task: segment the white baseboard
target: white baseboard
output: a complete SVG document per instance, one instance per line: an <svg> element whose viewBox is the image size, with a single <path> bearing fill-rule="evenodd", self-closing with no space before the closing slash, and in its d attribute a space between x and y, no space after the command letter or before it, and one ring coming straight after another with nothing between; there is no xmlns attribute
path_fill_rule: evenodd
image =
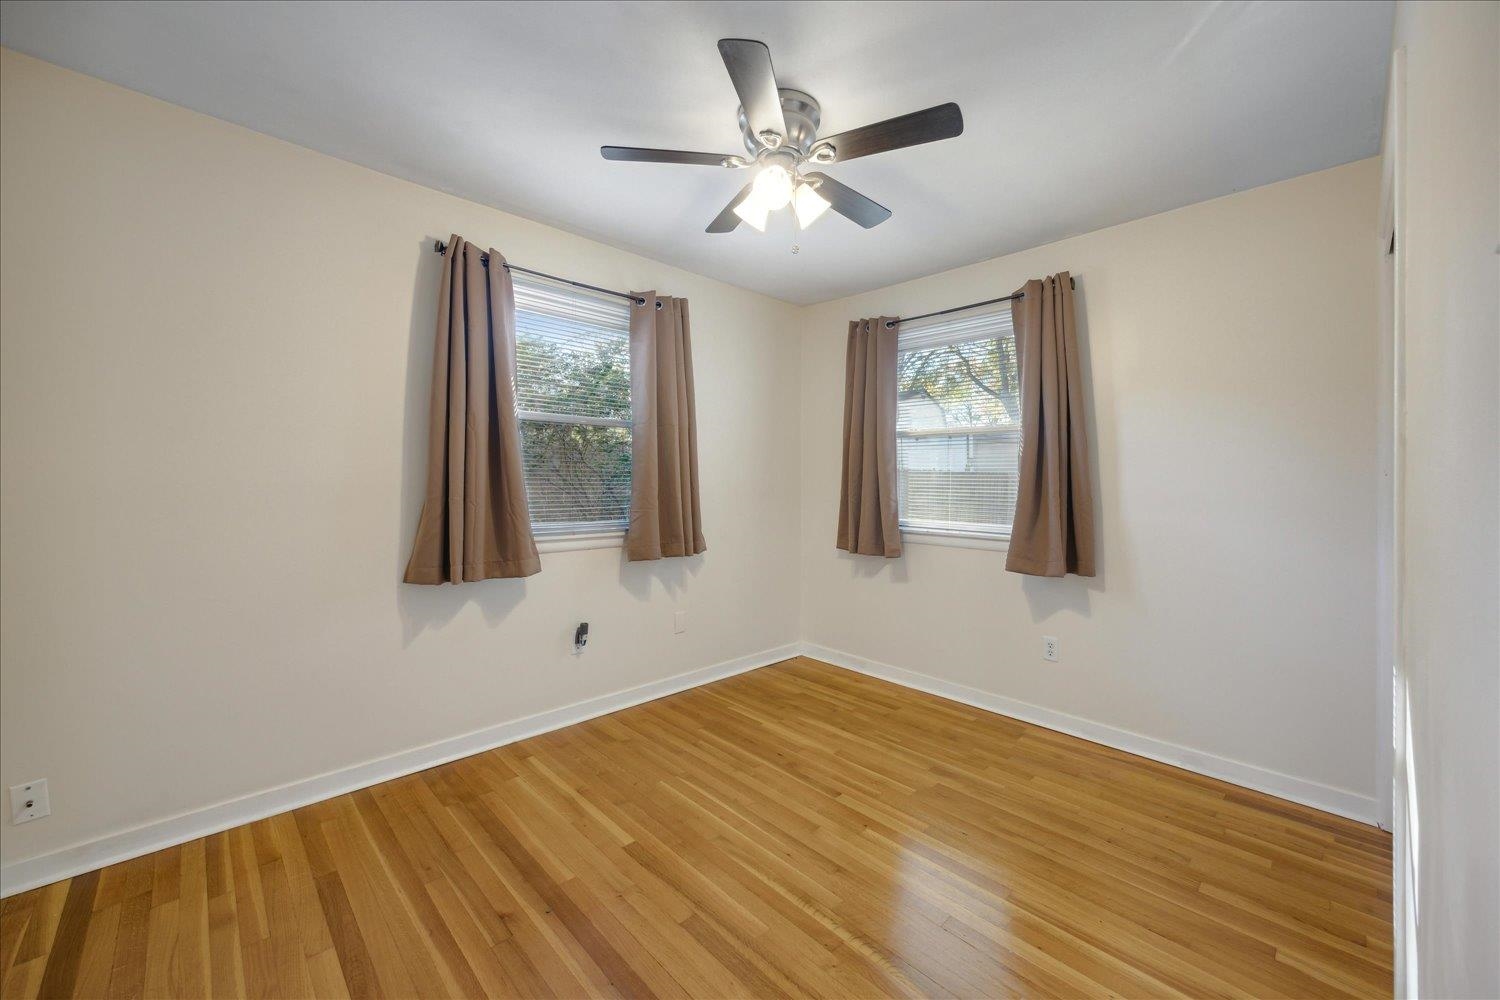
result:
<svg viewBox="0 0 1500 1000"><path fill-rule="evenodd" d="M801 654L903 686L1087 740L1378 827L1381 813L1378 799L1172 743L905 669L810 643L801 644Z"/></svg>
<svg viewBox="0 0 1500 1000"><path fill-rule="evenodd" d="M801 645L789 644L505 723L188 812L0 867L0 898L31 889L353 791L577 723L796 656Z"/></svg>

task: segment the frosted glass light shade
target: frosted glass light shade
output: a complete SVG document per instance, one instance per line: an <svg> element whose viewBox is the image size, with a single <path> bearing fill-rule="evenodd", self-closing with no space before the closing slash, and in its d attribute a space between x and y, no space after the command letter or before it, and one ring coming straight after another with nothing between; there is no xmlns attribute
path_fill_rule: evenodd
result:
<svg viewBox="0 0 1500 1000"><path fill-rule="evenodd" d="M825 199L809 184L803 182L797 186L793 198L793 206L800 228L806 229L824 213L830 206L829 202Z"/></svg>
<svg viewBox="0 0 1500 1000"><path fill-rule="evenodd" d="M793 195L793 182L790 173L783 167L778 164L771 164L763 168L754 181L753 191L768 211L778 210L788 204Z"/></svg>
<svg viewBox="0 0 1500 1000"><path fill-rule="evenodd" d="M739 218L759 232L764 232L769 212L769 208L753 188L751 193L739 204L734 207L733 211Z"/></svg>

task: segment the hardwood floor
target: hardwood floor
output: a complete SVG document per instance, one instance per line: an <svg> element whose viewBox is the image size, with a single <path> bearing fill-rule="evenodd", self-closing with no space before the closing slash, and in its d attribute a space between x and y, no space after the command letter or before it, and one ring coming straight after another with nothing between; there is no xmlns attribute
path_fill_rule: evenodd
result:
<svg viewBox="0 0 1500 1000"><path fill-rule="evenodd" d="M0 965L4 997L304 996L1051 996L1387 996L1391 994L1390 837L1376 829L820 663L799 658L9 898L0 913Z"/></svg>

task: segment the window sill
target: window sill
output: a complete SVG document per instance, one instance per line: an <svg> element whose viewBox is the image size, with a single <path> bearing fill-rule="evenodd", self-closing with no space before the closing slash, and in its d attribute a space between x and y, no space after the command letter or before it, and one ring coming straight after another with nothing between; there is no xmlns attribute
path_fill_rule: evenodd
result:
<svg viewBox="0 0 1500 1000"><path fill-rule="evenodd" d="M952 547L1004 552L1008 550L1009 536L928 529L907 528L903 527L901 533L903 544L929 545L943 547Z"/></svg>
<svg viewBox="0 0 1500 1000"><path fill-rule="evenodd" d="M597 549L622 548L625 534L624 530L610 530L612 531L559 534L539 534L534 536L539 553L575 551Z"/></svg>

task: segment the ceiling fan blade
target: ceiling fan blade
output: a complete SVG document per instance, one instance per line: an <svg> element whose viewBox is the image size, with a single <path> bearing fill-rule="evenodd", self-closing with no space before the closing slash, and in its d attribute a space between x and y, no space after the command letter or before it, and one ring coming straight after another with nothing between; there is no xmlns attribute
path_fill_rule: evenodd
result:
<svg viewBox="0 0 1500 1000"><path fill-rule="evenodd" d="M647 148L612 146L601 146L601 154L605 160L714 166L723 166L726 160L736 159L727 154L719 154Z"/></svg>
<svg viewBox="0 0 1500 1000"><path fill-rule="evenodd" d="M831 146L835 152L834 159L825 162L842 162L859 157L959 136L963 131L962 113L956 103L948 103L816 140L812 148L812 153L825 146Z"/></svg>
<svg viewBox="0 0 1500 1000"><path fill-rule="evenodd" d="M816 189L818 194L828 201L832 209L867 229L873 228L890 218L892 214L890 210L823 173L814 172L802 175L805 178L820 182Z"/></svg>
<svg viewBox="0 0 1500 1000"><path fill-rule="evenodd" d="M740 224L741 220L734 210L750 195L753 186L753 182L744 187L706 228L705 233L725 233L733 231Z"/></svg>
<svg viewBox="0 0 1500 1000"><path fill-rule="evenodd" d="M756 134L769 131L783 137L788 133L781 107L780 98L768 47L760 41L741 39L721 39L718 43L719 50L745 113L752 132Z"/></svg>

